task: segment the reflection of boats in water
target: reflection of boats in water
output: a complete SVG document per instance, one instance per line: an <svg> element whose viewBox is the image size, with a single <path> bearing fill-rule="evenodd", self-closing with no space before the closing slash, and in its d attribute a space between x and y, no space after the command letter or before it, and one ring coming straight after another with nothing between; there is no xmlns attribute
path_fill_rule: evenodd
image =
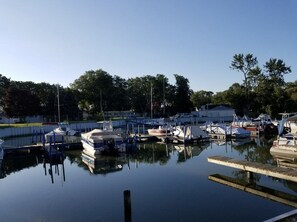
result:
<svg viewBox="0 0 297 222"><path fill-rule="evenodd" d="M183 154L184 158L185 159L192 158L196 156L199 156L201 152L205 149L205 147L197 145L193 146L183 145L185 144L181 144L177 145L174 145L174 149L178 151L179 154Z"/></svg>
<svg viewBox="0 0 297 222"><path fill-rule="evenodd" d="M88 168L91 173L94 174L105 174L122 170L125 162L122 158L124 157L119 156L107 156L95 155L91 153L90 154L87 150L83 150L81 155L82 161Z"/></svg>

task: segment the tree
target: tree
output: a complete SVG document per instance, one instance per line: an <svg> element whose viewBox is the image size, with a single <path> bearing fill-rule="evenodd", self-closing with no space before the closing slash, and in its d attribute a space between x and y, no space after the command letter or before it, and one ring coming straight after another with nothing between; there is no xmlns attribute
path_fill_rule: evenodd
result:
<svg viewBox="0 0 297 222"><path fill-rule="evenodd" d="M5 105L3 103L3 99L9 86L10 86L10 79L7 78L1 74L0 75L0 106L1 106Z"/></svg>
<svg viewBox="0 0 297 222"><path fill-rule="evenodd" d="M244 109L246 113L250 108L249 93L251 89L252 84L255 80L255 75L260 73L261 72L258 66L257 67L258 62L256 57L253 56L253 54L249 54L245 55L241 54L236 54L233 56L233 60L230 67L231 69L236 70L242 72L244 76L245 96L246 103Z"/></svg>
<svg viewBox="0 0 297 222"><path fill-rule="evenodd" d="M199 108L203 105L211 103L212 96L214 93L210 91L207 91L202 90L195 92L192 94L190 99L192 103L195 106L193 107Z"/></svg>
<svg viewBox="0 0 297 222"><path fill-rule="evenodd" d="M250 77L251 71L252 70L256 67L258 63L257 58L252 55L253 54L248 54L244 56L243 54L235 54L233 57L233 62L232 60L230 68L234 70L241 71L244 75L244 84L247 90L248 90L249 87L248 82L249 84L248 78Z"/></svg>
<svg viewBox="0 0 297 222"><path fill-rule="evenodd" d="M19 117L23 118L27 116L29 116L38 115L40 112L40 108L39 104L40 104L38 97L34 94L32 94L29 90L17 88L14 84L8 88L8 89L4 98L4 110L6 114L10 117Z"/></svg>
<svg viewBox="0 0 297 222"><path fill-rule="evenodd" d="M113 77L105 71L101 69L95 71L91 70L86 72L77 79L70 86L71 89L79 92L78 97L79 95L79 105L83 110L88 111L92 114L98 114L104 111L113 109L113 89L114 91L113 82Z"/></svg>
<svg viewBox="0 0 297 222"><path fill-rule="evenodd" d="M174 74L175 80L176 78L175 89L175 93L173 105L175 112L189 112L192 110L193 106L193 105L190 100L190 99L192 92L192 91L189 86L189 80L186 78L180 75L176 74Z"/></svg>
<svg viewBox="0 0 297 222"><path fill-rule="evenodd" d="M147 76L128 79L128 93L131 106L131 107L135 112L140 113L147 113L147 114L151 112L151 96L155 96L151 94L151 89L152 91L154 77L152 76L147 75Z"/></svg>
<svg viewBox="0 0 297 222"><path fill-rule="evenodd" d="M113 94L113 98L117 98L113 100L113 110L118 110L120 111L129 110L131 106L130 107L128 93L127 91L128 85L126 80L118 76L114 76L113 79L113 85L114 89Z"/></svg>
<svg viewBox="0 0 297 222"><path fill-rule="evenodd" d="M290 73L291 73L291 68L289 67L280 59L271 58L270 60L265 63L264 68L266 73L269 78L271 83L275 86L284 86L285 83L284 79L284 75Z"/></svg>

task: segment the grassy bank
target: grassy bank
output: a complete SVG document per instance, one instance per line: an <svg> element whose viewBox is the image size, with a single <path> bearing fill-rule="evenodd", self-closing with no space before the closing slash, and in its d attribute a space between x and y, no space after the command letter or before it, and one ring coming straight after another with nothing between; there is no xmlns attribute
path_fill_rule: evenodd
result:
<svg viewBox="0 0 297 222"><path fill-rule="evenodd" d="M0 129L6 128L17 127L21 127L36 126L42 126L42 123L17 123L15 124L0 124Z"/></svg>

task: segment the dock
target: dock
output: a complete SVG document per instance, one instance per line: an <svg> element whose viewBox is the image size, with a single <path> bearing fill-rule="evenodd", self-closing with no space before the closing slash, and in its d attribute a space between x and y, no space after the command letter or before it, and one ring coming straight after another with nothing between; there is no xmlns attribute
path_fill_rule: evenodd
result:
<svg viewBox="0 0 297 222"><path fill-rule="evenodd" d="M234 168L242 170L247 172L249 178L251 178L253 173L263 174L264 175L273 177L290 181L297 182L297 170L292 169L288 168L282 168L275 166L253 162L251 162L243 160L237 160L229 157L219 156L210 156L212 157L208 157L208 162L217 164Z"/></svg>

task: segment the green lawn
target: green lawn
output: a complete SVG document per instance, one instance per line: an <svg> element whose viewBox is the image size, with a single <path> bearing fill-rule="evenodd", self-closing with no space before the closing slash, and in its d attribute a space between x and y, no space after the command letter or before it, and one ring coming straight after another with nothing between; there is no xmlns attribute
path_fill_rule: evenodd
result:
<svg viewBox="0 0 297 222"><path fill-rule="evenodd" d="M42 123L18 123L14 124L0 124L0 129L3 128L18 127L34 126L42 126Z"/></svg>

